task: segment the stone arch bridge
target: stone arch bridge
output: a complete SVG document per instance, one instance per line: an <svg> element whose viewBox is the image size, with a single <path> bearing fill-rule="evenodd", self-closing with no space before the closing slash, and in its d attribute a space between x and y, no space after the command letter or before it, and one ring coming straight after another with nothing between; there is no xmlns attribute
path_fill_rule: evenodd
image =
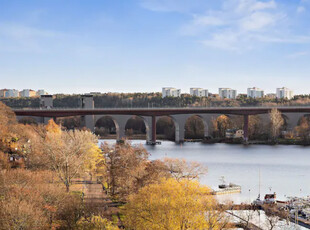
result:
<svg viewBox="0 0 310 230"><path fill-rule="evenodd" d="M147 137L147 141L154 143L156 143L156 121L163 116L168 116L172 118L175 126L175 142L179 143L184 141L185 128L185 124L188 118L194 115L200 116L204 124L204 136L211 136L212 131L212 119L216 118L221 115L238 116L242 116L244 122L243 127L245 141L248 137L248 121L250 115L260 115L263 121L268 121L268 113L275 107L219 107L213 108L209 107L201 108L192 107L188 108L108 108L102 109L98 108L94 108L93 100L91 96L86 96L82 102L81 108L67 109L58 109L52 107L52 99L49 97L41 98L43 106L38 109L13 109L18 118L27 117L36 117L41 121L46 122L48 119L60 117L81 116L84 118L84 126L94 132L96 120L97 121L104 116L110 116L115 124L118 141L125 137L125 127L128 120L133 116L138 116L143 119L146 127ZM297 125L300 118L305 115L310 113L310 107L276 107L286 117L287 129L292 129Z"/></svg>

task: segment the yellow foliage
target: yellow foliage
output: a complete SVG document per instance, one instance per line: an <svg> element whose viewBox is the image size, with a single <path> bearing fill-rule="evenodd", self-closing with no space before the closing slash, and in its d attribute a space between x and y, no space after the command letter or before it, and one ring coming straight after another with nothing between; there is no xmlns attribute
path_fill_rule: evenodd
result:
<svg viewBox="0 0 310 230"><path fill-rule="evenodd" d="M46 124L46 131L50 133L60 134L61 132L61 130L60 126L55 123L53 119L51 119L48 122L47 126Z"/></svg>
<svg viewBox="0 0 310 230"><path fill-rule="evenodd" d="M82 218L78 221L77 225L78 229L85 230L119 230L119 228L111 223L112 222L108 220L103 218L100 216L93 216L89 219Z"/></svg>
<svg viewBox="0 0 310 230"><path fill-rule="evenodd" d="M104 176L106 167L105 166L105 158L101 150L97 144L93 143L91 143L91 146L88 152L88 155L84 163L84 170L92 176L94 175L99 176Z"/></svg>
<svg viewBox="0 0 310 230"><path fill-rule="evenodd" d="M171 179L164 179L159 183L146 186L140 190L137 194L130 196L129 201L125 206L125 225L128 229L145 230L150 229L155 230L170 229L168 230L199 229L219 229L219 224L214 224L217 215L207 215L208 212L216 213L217 211L213 209L217 202L210 194L210 190L208 187L200 185L198 181L180 180ZM207 217L207 216L213 217L211 221Z"/></svg>

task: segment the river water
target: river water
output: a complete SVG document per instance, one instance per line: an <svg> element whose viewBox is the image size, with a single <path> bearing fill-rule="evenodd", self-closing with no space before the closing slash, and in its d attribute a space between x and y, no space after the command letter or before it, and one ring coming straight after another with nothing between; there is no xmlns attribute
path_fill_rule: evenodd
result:
<svg viewBox="0 0 310 230"><path fill-rule="evenodd" d="M253 201L259 195L259 187L262 196L267 193L277 192L277 200L285 200L290 196L295 196L302 197L310 195L310 147L292 146L274 146L254 145L246 146L240 145L218 144L185 143L179 146L173 142L163 141L161 145L153 146L145 145L145 141L132 141L132 144L143 144L150 154L150 159L162 159L166 157L173 158L182 158L191 161L199 162L208 167L208 173L201 178L200 182L211 187L215 190L220 182L219 178L223 175L228 183L234 183L239 185L243 188L241 194L223 195L217 197L221 200L230 200L237 203ZM107 140L108 143L116 143L112 140ZM259 181L259 174L260 176L260 184Z"/></svg>

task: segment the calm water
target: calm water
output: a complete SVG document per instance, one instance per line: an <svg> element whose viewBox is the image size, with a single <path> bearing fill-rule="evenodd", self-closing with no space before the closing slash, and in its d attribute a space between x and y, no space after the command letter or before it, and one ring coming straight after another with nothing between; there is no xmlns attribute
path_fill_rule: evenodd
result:
<svg viewBox="0 0 310 230"><path fill-rule="evenodd" d="M200 162L208 167L208 174L201 178L201 183L205 184L213 188L217 188L220 176L224 176L227 183L231 182L242 186L242 194L219 196L219 199L223 200L227 199L232 200L237 203L252 201L257 198L259 191L259 170L261 177L261 194L276 192L279 200L285 200L289 196L306 196L310 195L310 148L297 146L266 146L258 145L252 146L232 145L222 144L206 145L199 143L186 143L182 145L177 145L173 142L163 141L162 145L154 146L145 146L151 155L151 159L162 159L166 157L175 158L183 158L187 160ZM133 144L145 144L145 141L132 141ZM108 143L116 143L109 139Z"/></svg>

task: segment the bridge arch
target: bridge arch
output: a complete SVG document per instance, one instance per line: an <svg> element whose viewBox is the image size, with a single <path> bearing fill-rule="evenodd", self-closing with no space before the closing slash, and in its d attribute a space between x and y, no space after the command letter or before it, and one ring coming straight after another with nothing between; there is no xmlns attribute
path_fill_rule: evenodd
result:
<svg viewBox="0 0 310 230"><path fill-rule="evenodd" d="M95 119L95 124L96 128L98 125L98 121L99 121L105 117L107 117L111 120L109 121L110 126L108 127L112 127L112 133L115 133L117 141L119 141L125 138L126 138L126 126L129 120L133 117L138 117L138 118L143 120L145 128L146 136L147 134L147 139L150 140L151 132L150 127L150 121L146 118L141 116L121 115L106 115L102 116L96 116ZM114 126L111 125L111 121L113 122Z"/></svg>
<svg viewBox="0 0 310 230"><path fill-rule="evenodd" d="M151 136L150 124L148 120L144 117L136 115L132 116L127 120L127 121L125 125L125 133L126 137L130 137L133 134L145 134L147 140L150 140ZM135 127L139 126L138 127L138 128Z"/></svg>
<svg viewBox="0 0 310 230"><path fill-rule="evenodd" d="M101 116L96 119L95 120L94 124L95 128L95 134L96 134L102 137L110 135L115 135L118 125L115 119L112 118L114 117L107 115L103 115L105 116Z"/></svg>
<svg viewBox="0 0 310 230"><path fill-rule="evenodd" d="M200 115L194 114L187 118L185 124L185 133L184 135L186 139L202 139L208 136L209 134L209 127L207 121Z"/></svg>
<svg viewBox="0 0 310 230"><path fill-rule="evenodd" d="M28 116L26 117L20 117L18 120L19 123L27 125L26 124L34 125L32 124L37 125L41 122L38 120L40 120L39 118L31 117L32 116Z"/></svg>
<svg viewBox="0 0 310 230"><path fill-rule="evenodd" d="M173 117L169 116L161 116L156 118L156 133L157 135L161 135L162 138L170 140L175 140L176 136L176 126L178 126L178 125Z"/></svg>

